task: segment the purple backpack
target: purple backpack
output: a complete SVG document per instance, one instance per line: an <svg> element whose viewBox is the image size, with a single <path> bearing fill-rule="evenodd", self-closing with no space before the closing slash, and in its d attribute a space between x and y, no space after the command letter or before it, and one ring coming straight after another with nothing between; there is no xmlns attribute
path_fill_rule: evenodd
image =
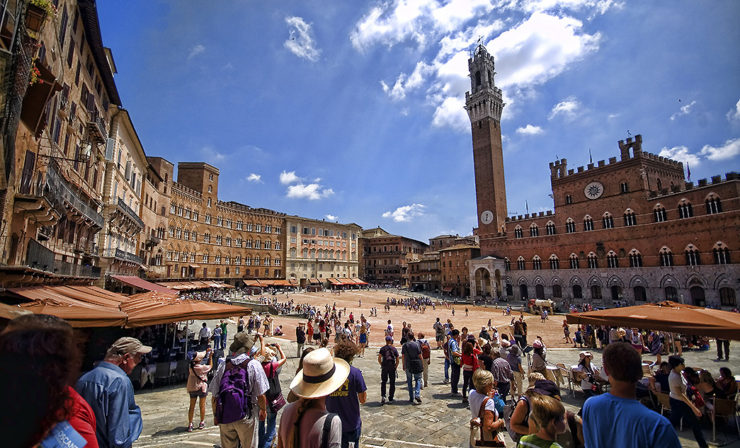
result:
<svg viewBox="0 0 740 448"><path fill-rule="evenodd" d="M219 392L217 398L216 417L219 424L226 424L238 421L251 416L251 401L249 395L249 383L248 379L247 368L236 365L227 359L224 373L220 382Z"/></svg>

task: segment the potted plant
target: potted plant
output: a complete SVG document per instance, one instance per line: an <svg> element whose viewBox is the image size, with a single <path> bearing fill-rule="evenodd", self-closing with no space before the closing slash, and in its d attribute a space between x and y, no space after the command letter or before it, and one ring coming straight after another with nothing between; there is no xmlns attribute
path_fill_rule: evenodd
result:
<svg viewBox="0 0 740 448"><path fill-rule="evenodd" d="M35 58L31 65L30 72L29 85L33 85L40 81L41 74L39 69L36 66L36 60Z"/></svg>
<svg viewBox="0 0 740 448"><path fill-rule="evenodd" d="M51 0L30 0L26 12L26 26L27 30L36 33L40 32L48 15L54 15L56 12L55 8Z"/></svg>

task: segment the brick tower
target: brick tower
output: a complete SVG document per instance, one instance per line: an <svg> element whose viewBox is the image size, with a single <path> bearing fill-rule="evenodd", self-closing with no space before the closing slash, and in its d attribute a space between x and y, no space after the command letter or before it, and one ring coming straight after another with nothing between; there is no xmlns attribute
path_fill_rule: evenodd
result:
<svg viewBox="0 0 740 448"><path fill-rule="evenodd" d="M501 90L494 85L494 59L482 44L476 48L473 57L468 60L471 91L466 93L466 108L471 122L472 134L479 235L495 235L504 230L507 211L500 122L503 106Z"/></svg>

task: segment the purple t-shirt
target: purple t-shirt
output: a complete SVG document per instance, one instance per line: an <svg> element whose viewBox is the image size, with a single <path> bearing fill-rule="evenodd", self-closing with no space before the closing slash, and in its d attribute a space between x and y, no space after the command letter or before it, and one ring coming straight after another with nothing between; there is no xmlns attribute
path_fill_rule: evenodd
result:
<svg viewBox="0 0 740 448"><path fill-rule="evenodd" d="M347 432L356 430L361 427L360 406L358 394L366 391L366 387L362 373L357 367L350 366L350 371L347 379L342 386L326 398L326 408L329 412L336 413L340 416L342 423L342 431Z"/></svg>

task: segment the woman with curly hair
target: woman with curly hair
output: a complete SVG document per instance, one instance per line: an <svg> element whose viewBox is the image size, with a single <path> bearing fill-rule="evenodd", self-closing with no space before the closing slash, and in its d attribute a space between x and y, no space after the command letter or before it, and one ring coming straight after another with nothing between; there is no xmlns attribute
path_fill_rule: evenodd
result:
<svg viewBox="0 0 740 448"><path fill-rule="evenodd" d="M348 442L354 442L354 447L359 447L359 441L361 429L360 405L366 402L367 396L366 387L362 373L359 369L351 365L352 361L358 350L357 345L348 339L344 339L334 346L334 358L346 361L350 366L349 376L339 388L326 398L326 407L329 412L337 413L340 417L342 422L342 447L348 446Z"/></svg>
<svg viewBox="0 0 740 448"><path fill-rule="evenodd" d="M46 439L58 434L87 443L86 447L98 448L95 432L96 423L93 411L85 401L72 387L79 373L80 357L71 326L66 322L54 316L44 315L25 315L12 320L0 335L0 381L4 390L0 400L0 433L5 447L23 447L34 446Z"/></svg>

